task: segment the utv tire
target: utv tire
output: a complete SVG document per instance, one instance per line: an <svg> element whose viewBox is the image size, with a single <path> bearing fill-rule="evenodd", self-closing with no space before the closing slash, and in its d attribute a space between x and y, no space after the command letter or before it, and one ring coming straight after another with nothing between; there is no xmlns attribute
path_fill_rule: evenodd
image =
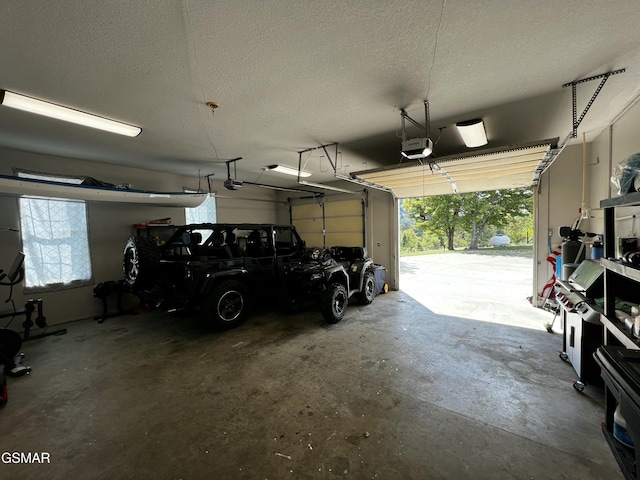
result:
<svg viewBox="0 0 640 480"><path fill-rule="evenodd" d="M142 289L153 284L157 276L160 259L160 251L155 241L152 237L130 237L125 247L123 254L123 271L125 279L125 283L130 287L136 289Z"/></svg>
<svg viewBox="0 0 640 480"><path fill-rule="evenodd" d="M362 289L357 295L356 297L361 304L366 305L372 303L376 295L376 284L375 277L373 273L369 271L365 273L363 282Z"/></svg>
<svg viewBox="0 0 640 480"><path fill-rule="evenodd" d="M227 330L235 327L241 324L245 317L248 305L244 285L240 282L233 280L227 280L214 287L211 293L202 305L202 311L206 320L211 323L214 328L221 330Z"/></svg>
<svg viewBox="0 0 640 480"><path fill-rule="evenodd" d="M320 302L320 307L321 313L326 322L332 324L340 322L344 316L348 305L348 294L344 285L337 283L332 283L323 293Z"/></svg>

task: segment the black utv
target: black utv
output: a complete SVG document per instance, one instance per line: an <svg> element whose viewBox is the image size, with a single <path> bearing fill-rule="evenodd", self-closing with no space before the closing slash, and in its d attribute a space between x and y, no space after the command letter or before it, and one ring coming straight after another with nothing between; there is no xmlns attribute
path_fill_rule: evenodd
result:
<svg viewBox="0 0 640 480"><path fill-rule="evenodd" d="M365 247L343 247L339 246L328 249L314 248L307 249L303 257L284 266L284 279L280 293L281 304L287 309L293 309L308 300L315 300L319 302L321 314L328 323L338 323L345 314L350 298L356 298L360 304L368 305L373 301L378 291L375 275L376 266L368 256Z"/></svg>

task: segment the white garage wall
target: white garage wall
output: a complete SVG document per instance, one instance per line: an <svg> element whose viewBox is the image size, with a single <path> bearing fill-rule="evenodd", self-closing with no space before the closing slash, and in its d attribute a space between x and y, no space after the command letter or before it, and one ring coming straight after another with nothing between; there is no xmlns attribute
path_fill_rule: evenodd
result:
<svg viewBox="0 0 640 480"><path fill-rule="evenodd" d="M599 206L602 199L610 198L612 191L610 180L611 162L611 155L610 150L612 129L608 128L597 137L591 144L587 165L587 176L588 190L587 194L588 206L590 210L590 218L584 221L583 225L586 231L597 232L604 232L604 223L603 212Z"/></svg>
<svg viewBox="0 0 640 480"><path fill-rule="evenodd" d="M640 152L640 101L638 101L614 122L611 128L611 152L612 168L632 154Z"/></svg>
<svg viewBox="0 0 640 480"><path fill-rule="evenodd" d="M122 251L128 237L134 234L131 225L158 218L171 217L174 224L184 223L184 208L99 203L89 202L87 206L89 225L90 246L94 279L96 283L104 281L122 279ZM0 149L0 174L13 175L13 167L49 173L89 176L114 184L131 183L134 188L161 191L182 191L183 187L196 189L199 183L197 178L103 164L72 159L4 149ZM222 194L218 201L218 221L273 223L276 218L275 192L269 190L248 186L238 191L226 191L220 181L213 181L213 189ZM41 293L36 296L44 300L44 313L50 325L91 317L102 312L101 301L93 297L93 285L52 293ZM21 249L20 235L14 232L0 231L0 268L8 270L17 251ZM18 198L0 196L0 227L19 228ZM22 284L13 289L16 307L22 307L30 296L24 296ZM17 317L12 326L17 330L25 317ZM8 293L7 287L0 287L0 297ZM115 310L115 298L111 298L109 305ZM7 322L0 318L0 327Z"/></svg>
<svg viewBox="0 0 640 480"><path fill-rule="evenodd" d="M278 208L275 190L246 185L241 190L235 191L229 191L225 190L221 182L214 182L214 186L217 192L216 198L217 212L217 221L222 223L226 222L237 223L277 223L277 210ZM281 207L286 206L283 203Z"/></svg>
<svg viewBox="0 0 640 480"><path fill-rule="evenodd" d="M552 269L546 261L548 249L547 232L552 231L551 243L554 247L562 241L557 234L557 226L570 225L578 216L582 198L583 148L578 138L578 143L567 147L547 172L543 175L537 198L537 237L534 295L541 292L542 288L552 273ZM580 230L600 234L604 231L603 213L600 207L600 201L618 195L611 183L610 178L616 165L632 154L640 152L640 103L636 99L609 127L603 131L591 142L587 144L585 168L586 174L586 189L584 197L590 218L583 220L580 225ZM631 218L617 223L619 231L627 233L633 229ZM618 212L622 216L632 212L639 214L640 209L636 208L626 212ZM636 221L635 233L640 235L640 221Z"/></svg>
<svg viewBox="0 0 640 480"><path fill-rule="evenodd" d="M593 151L589 162L597 172L593 177L590 185L591 205L593 209L592 213L595 218L591 222L592 228L602 231L604 223L603 218L603 213L599 208L599 202L603 199L618 196L618 192L610 182L610 178L618 164L634 153L640 152L640 102L636 102L614 121L610 128L600 134L593 142ZM636 219L634 226L631 219L619 220L616 226L618 232L626 234L632 232L640 236L640 220ZM636 207L618 210L616 215L624 217L632 213L638 214L640 210Z"/></svg>
<svg viewBox="0 0 640 480"><path fill-rule="evenodd" d="M533 298L537 298L542 292L543 288L553 274L553 267L546 260L550 252L549 246L554 249L562 240L558 233L558 226L571 226L578 217L582 198L582 170L583 158L581 145L570 145L564 149L548 170L542 175L535 197L535 224L536 236L535 241ZM543 300L538 298L538 306L542 306Z"/></svg>
<svg viewBox="0 0 640 480"><path fill-rule="evenodd" d="M370 189L365 218L367 233L367 249L375 263L382 265L387 269L386 276L386 281L391 289L395 290L399 289L399 250L398 246L399 238L399 213L398 204L389 193L380 190Z"/></svg>

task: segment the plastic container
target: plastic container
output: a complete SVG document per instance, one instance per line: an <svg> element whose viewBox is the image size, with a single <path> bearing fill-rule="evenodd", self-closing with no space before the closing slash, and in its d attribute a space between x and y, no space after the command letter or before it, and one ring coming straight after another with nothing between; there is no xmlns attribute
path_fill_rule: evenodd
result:
<svg viewBox="0 0 640 480"><path fill-rule="evenodd" d="M633 440L629 436L626 427L626 422L624 418L620 412L620 406L618 405L614 412L614 416L613 435L616 440L625 445L633 449L634 445Z"/></svg>
<svg viewBox="0 0 640 480"><path fill-rule="evenodd" d="M600 242L594 242L591 247L591 259L596 260L602 258L604 253L603 248L603 244Z"/></svg>

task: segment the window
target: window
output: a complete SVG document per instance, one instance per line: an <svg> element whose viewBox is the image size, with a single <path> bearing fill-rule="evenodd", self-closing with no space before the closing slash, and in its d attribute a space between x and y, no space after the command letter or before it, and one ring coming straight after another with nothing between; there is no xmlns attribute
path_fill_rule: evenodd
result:
<svg viewBox="0 0 640 480"><path fill-rule="evenodd" d="M207 223L215 223L217 218L216 211L216 206L215 195L209 194L205 201L197 207L191 208L185 208L185 216L186 224Z"/></svg>
<svg viewBox="0 0 640 480"><path fill-rule="evenodd" d="M30 197L20 197L19 202L22 241L25 257L25 287L28 292L59 290L93 283L88 237L86 205L84 201ZM60 177L50 175L18 172L18 177L79 184L83 179Z"/></svg>

